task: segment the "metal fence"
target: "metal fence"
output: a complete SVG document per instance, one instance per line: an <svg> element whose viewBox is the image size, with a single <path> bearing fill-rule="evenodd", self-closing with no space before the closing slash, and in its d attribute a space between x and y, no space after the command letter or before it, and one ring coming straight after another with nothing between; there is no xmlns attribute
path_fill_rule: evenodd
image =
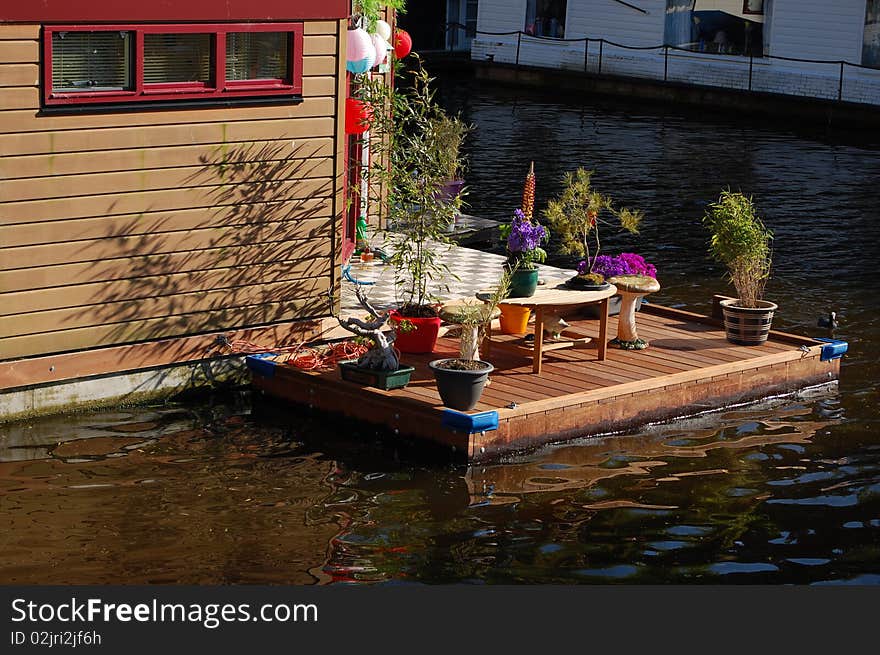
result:
<svg viewBox="0 0 880 655"><path fill-rule="evenodd" d="M670 45L644 46L630 46L599 38L564 39L531 35L523 31L505 32L484 32L456 23L447 23L445 29L463 31L466 38L475 39L471 49L472 58L482 57L493 62L578 71L589 74L647 78L662 81L729 88L751 92L766 92L880 106L880 70L842 60L801 59L771 55L731 55L701 52ZM495 43L475 40L482 37L495 38ZM582 44L582 48L572 49L575 44Z"/></svg>

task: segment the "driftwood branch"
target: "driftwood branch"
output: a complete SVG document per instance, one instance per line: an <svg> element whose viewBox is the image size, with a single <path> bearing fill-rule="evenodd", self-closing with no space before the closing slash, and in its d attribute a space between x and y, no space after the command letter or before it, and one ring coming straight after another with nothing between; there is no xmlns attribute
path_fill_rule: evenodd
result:
<svg viewBox="0 0 880 655"><path fill-rule="evenodd" d="M369 302L360 288L356 288L356 295L359 303L370 315L371 319L367 322L353 317L344 319L337 317L340 326L358 336L369 339L373 342L373 347L358 360L358 365L371 369L385 371L393 371L399 368L399 357L392 345L397 334L386 335L383 330L390 318L390 313L377 311Z"/></svg>

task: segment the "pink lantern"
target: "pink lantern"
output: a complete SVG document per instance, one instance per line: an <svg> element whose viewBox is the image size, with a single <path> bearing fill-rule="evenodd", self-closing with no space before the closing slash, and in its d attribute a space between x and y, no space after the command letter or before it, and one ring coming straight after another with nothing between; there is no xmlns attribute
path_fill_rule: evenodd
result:
<svg viewBox="0 0 880 655"><path fill-rule="evenodd" d="M375 49L376 57L375 65L380 65L386 61L388 55L389 45L385 39L378 34L373 34L371 37L372 43Z"/></svg>
<svg viewBox="0 0 880 655"><path fill-rule="evenodd" d="M347 31L347 61L346 66L348 71L354 73L364 73L370 70L375 63L376 57L376 50L370 35L364 30L359 28Z"/></svg>

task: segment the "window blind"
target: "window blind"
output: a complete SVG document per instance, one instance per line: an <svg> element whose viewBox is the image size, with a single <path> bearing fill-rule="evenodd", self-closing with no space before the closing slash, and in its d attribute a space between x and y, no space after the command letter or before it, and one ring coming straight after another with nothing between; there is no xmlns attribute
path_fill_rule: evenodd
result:
<svg viewBox="0 0 880 655"><path fill-rule="evenodd" d="M289 43L289 34L280 32L233 32L226 35L226 80L233 81L268 79L284 80L288 79Z"/></svg>
<svg viewBox="0 0 880 655"><path fill-rule="evenodd" d="M106 31L91 31L89 32L56 32L52 34L52 78L53 90L57 92L85 92L123 90L132 89L131 54L133 41L132 32Z"/></svg>
<svg viewBox="0 0 880 655"><path fill-rule="evenodd" d="M144 67L143 80L145 84L193 82L199 82L210 86L212 75L212 34L186 34L146 34L144 38Z"/></svg>

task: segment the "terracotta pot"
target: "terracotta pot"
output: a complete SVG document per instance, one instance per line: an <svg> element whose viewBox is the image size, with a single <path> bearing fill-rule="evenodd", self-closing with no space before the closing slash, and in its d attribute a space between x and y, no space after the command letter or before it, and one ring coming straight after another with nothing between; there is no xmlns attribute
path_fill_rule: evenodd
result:
<svg viewBox="0 0 880 655"><path fill-rule="evenodd" d="M441 321L439 317L424 318L420 317L403 317L396 311L391 311L392 320L397 321L407 320L415 326L415 330L407 332L399 331L393 345L401 352L411 354L428 353L433 352L437 341Z"/></svg>

